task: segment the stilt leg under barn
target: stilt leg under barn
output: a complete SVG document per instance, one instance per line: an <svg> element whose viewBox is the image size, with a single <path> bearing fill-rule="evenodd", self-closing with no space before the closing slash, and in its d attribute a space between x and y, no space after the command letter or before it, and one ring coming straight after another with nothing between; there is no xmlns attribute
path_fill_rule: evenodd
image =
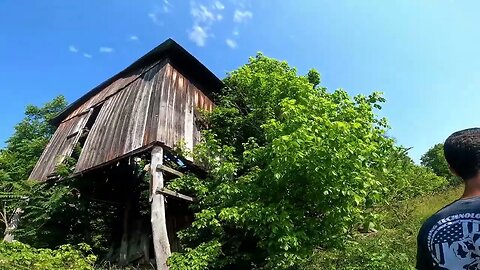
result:
<svg viewBox="0 0 480 270"><path fill-rule="evenodd" d="M163 165L163 148L159 146L153 147L151 158L151 164L150 168L152 177L151 178L151 217L152 233L154 248L156 262L158 270L163 270L168 269L167 260L171 253L167 230L165 208L165 199L164 195L156 192L157 189L162 189L164 185L163 174L161 170L157 170L158 165Z"/></svg>

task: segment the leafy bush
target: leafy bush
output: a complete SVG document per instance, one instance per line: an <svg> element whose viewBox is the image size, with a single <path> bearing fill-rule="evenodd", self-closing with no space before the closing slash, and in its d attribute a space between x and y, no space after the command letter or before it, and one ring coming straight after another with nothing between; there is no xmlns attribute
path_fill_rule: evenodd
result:
<svg viewBox="0 0 480 270"><path fill-rule="evenodd" d="M385 119L376 117L375 112L384 100L379 93L351 97L341 89L330 93L324 88L318 86L320 79L318 72L312 70L304 78L286 63L259 54L242 67L228 75L225 80L226 86L214 111L206 116L208 130L204 132L203 141L193 153L194 159L210 171L207 179L201 180L191 177L180 178L171 184L171 189L194 192L198 199L196 218L192 226L179 235L186 247L186 252L174 254L170 260L171 269L214 269L232 267L243 269L288 269L296 267L310 256L315 248L330 250L344 246L359 227L367 231L376 227L374 222L383 217L375 209L392 201L399 201L437 190L446 185L446 180L433 174L429 169L415 165L403 148L395 146L394 140L385 135L388 127ZM382 259L371 255L370 260ZM352 251L356 254L364 254L359 250Z"/></svg>
<svg viewBox="0 0 480 270"><path fill-rule="evenodd" d="M96 260L96 256L90 253L90 247L84 244L80 244L76 246L64 245L55 250L47 249L36 249L19 242L14 242L10 243L2 242L0 245L0 268L7 270L19 270L23 269L27 270L49 270L53 269L64 270L87 270L94 269L94 264Z"/></svg>
<svg viewBox="0 0 480 270"><path fill-rule="evenodd" d="M170 262L172 269L213 269L233 266L243 269L259 268L284 269L293 267L310 255L317 246L324 248L340 246L356 226L370 218L367 209L383 201L386 177L378 177L395 147L392 140L385 135L387 128L386 120L377 118L374 111L379 108L383 99L379 93L350 97L343 89L329 93L323 88L314 86L320 81L318 73L311 71L307 77L301 76L287 64L259 54L246 65L231 73L225 80L227 87L214 112L207 117L210 130L204 133L204 141L193 154L195 159L210 172L209 177L203 181L190 177L182 178L172 184L171 188L179 190L193 189L199 200L196 219L191 227L179 235L189 249L183 254L174 254ZM201 267L188 267L188 262L198 260L210 262Z"/></svg>
<svg viewBox="0 0 480 270"><path fill-rule="evenodd" d="M391 155L387 158L386 166L383 173L377 176L383 180L381 180L385 188L383 196L386 203L391 202L397 202L416 197L417 196L437 191L449 185L448 180L444 177L436 175L430 168L428 168L416 165L413 161L407 154L407 150L402 148L397 148L396 151L392 151Z"/></svg>
<svg viewBox="0 0 480 270"><path fill-rule="evenodd" d="M353 267L354 262L360 266L367 265L374 269L382 269L383 263L397 260L399 265L410 260L404 253L395 255L395 244L402 244L402 239L383 231L373 238L359 236L351 238L359 227L370 232L387 213L377 210L386 204L404 200L440 189L447 184L446 179L435 175L431 169L415 165L403 148L395 146L394 141L386 135L388 128L386 120L375 115L384 99L379 93L351 97L342 89L330 92L320 86L320 74L313 69L304 77L286 63L259 54L246 65L229 74L225 81L227 87L220 98L214 111L201 116L198 120L211 129L204 131L203 141L192 154L195 161L209 172L207 179L186 176L171 183L169 188L194 194L199 200L193 207L197 218L191 227L180 233L186 252L174 254L169 261L172 269L217 269L230 267L240 269L289 269L298 267L308 259L316 249L321 249L315 257L327 270L329 265L337 265L339 269L366 269ZM41 108L28 106L25 120L18 125L6 148L0 151L0 199L6 213L21 208L24 212L19 228L15 232L15 238L37 247L55 247L62 243L78 243L79 239L90 244L97 254L107 253L109 247L110 221L118 213L95 202L88 203L80 196L83 183L74 179L57 183L39 183L24 181L54 130L47 121L66 105L62 96ZM1 245L0 265L11 263L17 269L91 269L93 255L85 255L86 247L80 245L80 251L71 246L62 246L59 250L35 249L19 243ZM73 160L68 158L57 169L57 173L65 176L70 174Z"/></svg>
<svg viewBox="0 0 480 270"><path fill-rule="evenodd" d="M56 128L48 123L52 118L66 107L67 102L63 96L59 96L41 107L30 105L26 107L25 118L15 126L15 132L6 142L6 147L0 150L0 192L1 212L5 214L0 218L4 226L0 227L2 232L9 223L8 217L13 216L13 213L19 209L25 210L26 205L37 205L37 213L45 214L44 209L33 201L39 199L36 197L39 185L34 184L33 181L26 181L25 182ZM28 215L28 212L22 211ZM29 228L30 232L33 228Z"/></svg>
<svg viewBox="0 0 480 270"><path fill-rule="evenodd" d="M437 176L440 176L445 178L453 185L457 184L461 182L459 178L455 176L451 173L447 162L444 155L443 144L439 143L430 148L421 158L421 165L432 170Z"/></svg>

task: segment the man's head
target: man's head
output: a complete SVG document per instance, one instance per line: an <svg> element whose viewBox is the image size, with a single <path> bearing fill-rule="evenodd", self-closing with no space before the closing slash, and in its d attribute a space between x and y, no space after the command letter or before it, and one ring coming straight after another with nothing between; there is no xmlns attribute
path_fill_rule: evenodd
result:
<svg viewBox="0 0 480 270"><path fill-rule="evenodd" d="M449 136L444 143L444 150L445 158L453 172L465 181L476 177L480 168L480 128L471 128L456 132Z"/></svg>

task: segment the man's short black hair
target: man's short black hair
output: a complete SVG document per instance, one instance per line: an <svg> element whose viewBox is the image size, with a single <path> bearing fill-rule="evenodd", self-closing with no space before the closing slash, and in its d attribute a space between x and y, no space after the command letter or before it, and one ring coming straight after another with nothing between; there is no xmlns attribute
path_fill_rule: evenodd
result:
<svg viewBox="0 0 480 270"><path fill-rule="evenodd" d="M463 130L454 133L447 138L444 144L444 150L445 158L450 166L463 180L467 180L475 176L480 168L480 128L471 128Z"/></svg>

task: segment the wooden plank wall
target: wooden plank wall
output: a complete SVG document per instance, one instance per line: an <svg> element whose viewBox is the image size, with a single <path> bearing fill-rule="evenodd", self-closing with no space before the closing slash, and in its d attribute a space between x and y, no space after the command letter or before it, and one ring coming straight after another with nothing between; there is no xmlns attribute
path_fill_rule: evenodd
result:
<svg viewBox="0 0 480 270"><path fill-rule="evenodd" d="M80 137L82 130L90 117L91 113L87 112L77 116L67 121L60 124L53 136L50 140L30 175L29 179L37 180L41 181L46 180L49 175L55 171L56 166L62 162L66 156L70 156L74 148Z"/></svg>
<svg viewBox="0 0 480 270"><path fill-rule="evenodd" d="M188 148L192 148L199 140L198 129L195 125L195 117L194 110L198 109L213 110L213 102L191 82L171 65L167 64L158 64L140 76L126 87L106 100L101 109L97 119L87 138L74 173L80 173L104 164L135 151L154 142L161 142L168 146L173 148L183 139L186 143Z"/></svg>
<svg viewBox="0 0 480 270"><path fill-rule="evenodd" d="M132 72L126 76L122 77L106 86L102 91L92 97L76 109L68 116L62 121L67 121L72 118L78 115L86 112L92 108L108 99L113 95L136 80L140 77L147 71L154 66L158 64L158 62L154 64L144 67L139 70Z"/></svg>

